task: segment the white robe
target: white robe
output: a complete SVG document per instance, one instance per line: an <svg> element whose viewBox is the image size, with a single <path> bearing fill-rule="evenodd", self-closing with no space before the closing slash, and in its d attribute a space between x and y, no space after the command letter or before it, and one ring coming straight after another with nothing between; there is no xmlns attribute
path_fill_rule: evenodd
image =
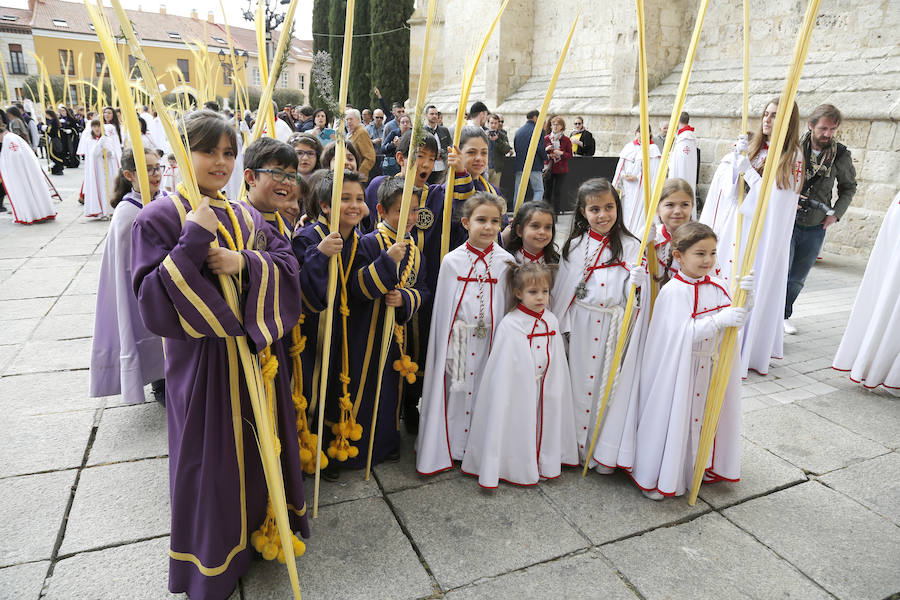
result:
<svg viewBox="0 0 900 600"><path fill-rule="evenodd" d="M125 403L132 404L145 402L143 387L147 384L164 378L164 361L162 339L147 330L140 315L132 282L131 259L131 239L132 225L141 209L139 192L131 192L115 208L106 240L100 271L90 370L90 397L97 397L121 394ZM166 199L165 193L160 193L154 200Z"/></svg>
<svg viewBox="0 0 900 600"><path fill-rule="evenodd" d="M529 263L546 264L546 263L543 251L536 255L529 254L524 248L519 248L513 255L514 258L517 264L523 265Z"/></svg>
<svg viewBox="0 0 900 600"><path fill-rule="evenodd" d="M600 236L593 234L573 239L568 260L562 257L552 293L552 312L559 316L561 332L569 334L568 351L580 461L584 461L591 443L599 403L603 396L606 384L604 373L613 354L627 299L629 274L625 264L636 264L640 242L629 237L623 239L623 261L614 265L602 266L613 257L609 249L605 248L594 258L595 250L602 244ZM646 330L647 311L634 308L634 328L623 355L618 382L608 401L593 460L610 467L630 467L633 459L634 410L631 405L637 394L636 370L639 364ZM587 294L582 300L575 297L576 288L584 275L586 261L595 266L586 282ZM585 238L588 242L587 261L585 257Z"/></svg>
<svg viewBox="0 0 900 600"><path fill-rule="evenodd" d="M165 133L161 119L157 116L152 119L151 123L148 123L148 132L156 145L156 150L163 150L163 157L172 152Z"/></svg>
<svg viewBox="0 0 900 600"><path fill-rule="evenodd" d="M696 199L697 170L698 160L696 138L692 127L686 126L679 129L670 154L668 176L670 178L681 178L689 183ZM696 220L696 201L692 210L692 218Z"/></svg>
<svg viewBox="0 0 900 600"><path fill-rule="evenodd" d="M178 184L182 182L183 179L181 175L180 170L177 165L175 166L167 166L164 168L161 185L161 189L162 189L168 192L174 192Z"/></svg>
<svg viewBox="0 0 900 600"><path fill-rule="evenodd" d="M621 150L612 185L621 191L621 201L626 228L631 232L639 235L643 232L646 216L644 210L642 156L641 145L635 141L627 143ZM651 142L648 151L650 162L650 189L652 190L659 168L661 155L659 148ZM629 182L624 178L628 175L635 176L638 180Z"/></svg>
<svg viewBox="0 0 900 600"><path fill-rule="evenodd" d="M741 354L742 375L746 378L749 368L763 375L768 374L770 358L783 358L783 325L790 246L802 172L802 154L798 153L795 158L793 170L795 174L792 189L781 190L777 185L773 187L753 267L755 274L755 303L745 326ZM701 222L715 221L719 228L713 227L719 238L717 247L719 264L723 278L730 286L733 273L734 261L743 257L762 180L755 171L745 175L749 188L739 212L743 215L740 257L735 257L736 210L738 185L732 174L730 154L721 163L711 186L707 204L701 216ZM728 216L717 215L716 206L710 206L710 202L717 202L719 210ZM714 188L719 183L722 187Z"/></svg>
<svg viewBox="0 0 900 600"><path fill-rule="evenodd" d="M464 473L478 476L479 485L486 488L496 488L500 479L518 485L535 485L541 478L550 479L560 476L561 465L577 465L578 459L569 371L562 337L556 317L546 310L538 314L517 307L504 317L497 329L493 347L484 371L491 374L479 388L471 423L471 429L461 469Z"/></svg>
<svg viewBox="0 0 900 600"><path fill-rule="evenodd" d="M432 474L452 468L454 459L462 461L470 428L471 416L497 326L506 308L506 264L513 257L494 242L483 258L466 243L447 254L442 262L435 292L420 412L419 434L416 443L416 468L420 474ZM475 333L482 307L487 336L480 338ZM479 277L490 278L495 282L460 281ZM485 298L479 299L479 290L483 290Z"/></svg>
<svg viewBox="0 0 900 600"><path fill-rule="evenodd" d="M722 280L717 278L691 279L682 272L661 289L656 302L644 353L644 364L660 366L641 370L636 454L631 476L642 490L657 491L665 496L682 495L691 487L709 386L719 337L710 317L731 303ZM712 454L706 468L707 481L737 481L740 477L741 437L740 380L739 365L735 354L716 433Z"/></svg>
<svg viewBox="0 0 900 600"><path fill-rule="evenodd" d="M900 396L900 193L889 208L876 240L842 340L833 362L833 368L842 371L849 371L850 379L872 389L882 385L893 395Z"/></svg>
<svg viewBox="0 0 900 600"><path fill-rule="evenodd" d="M109 203L115 187L115 180L120 168L121 151L112 136L104 134L99 139L91 136L85 141L85 176L83 188L84 201L84 216L89 217L109 217L112 213L112 208ZM107 131L115 129L112 125L107 125Z"/></svg>
<svg viewBox="0 0 900 600"><path fill-rule="evenodd" d="M50 184L30 144L14 133L6 132L3 138L0 154L0 175L12 209L14 221L21 224L29 224L55 218L56 212L50 192Z"/></svg>

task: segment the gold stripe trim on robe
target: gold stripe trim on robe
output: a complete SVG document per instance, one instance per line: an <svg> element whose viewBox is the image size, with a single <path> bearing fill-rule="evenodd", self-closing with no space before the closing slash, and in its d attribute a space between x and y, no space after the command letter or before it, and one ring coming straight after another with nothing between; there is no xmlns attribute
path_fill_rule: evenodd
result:
<svg viewBox="0 0 900 600"><path fill-rule="evenodd" d="M175 263L170 256L166 256L161 265L170 276L178 289L182 294L194 307L200 314L218 337L226 337L227 335L222 325L209 307L190 286L186 281ZM204 337L199 334L193 337Z"/></svg>

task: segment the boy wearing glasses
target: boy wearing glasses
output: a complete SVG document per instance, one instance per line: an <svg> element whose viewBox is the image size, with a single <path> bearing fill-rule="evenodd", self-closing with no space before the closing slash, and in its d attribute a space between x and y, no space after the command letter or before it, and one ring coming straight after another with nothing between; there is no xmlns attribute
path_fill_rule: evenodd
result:
<svg viewBox="0 0 900 600"><path fill-rule="evenodd" d="M247 147L244 156L244 185L248 191L247 198L249 204L259 211L276 232L290 243L292 230L290 223L292 214L297 212L297 197L300 191L301 178L297 171L298 161L297 153L290 145L268 137L262 137Z"/></svg>

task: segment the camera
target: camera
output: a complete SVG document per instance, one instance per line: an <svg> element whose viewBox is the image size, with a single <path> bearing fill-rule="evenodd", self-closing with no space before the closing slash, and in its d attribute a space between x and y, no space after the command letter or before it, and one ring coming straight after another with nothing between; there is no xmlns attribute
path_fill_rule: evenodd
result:
<svg viewBox="0 0 900 600"><path fill-rule="evenodd" d="M811 211L816 210L820 210L825 212L826 216L833 216L836 212L826 204L820 201L801 194L798 203L798 215L804 217L808 216Z"/></svg>

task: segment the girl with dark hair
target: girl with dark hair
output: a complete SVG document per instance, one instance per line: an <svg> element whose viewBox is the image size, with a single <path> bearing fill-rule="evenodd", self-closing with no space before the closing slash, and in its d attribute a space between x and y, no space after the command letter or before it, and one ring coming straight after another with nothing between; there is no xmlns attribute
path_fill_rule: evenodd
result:
<svg viewBox="0 0 900 600"><path fill-rule="evenodd" d="M639 366L648 315L648 310L635 310L636 319L633 324L622 322L630 286L641 288L646 280L646 271L638 254L640 243L624 226L619 195L607 179L595 178L587 181L579 187L571 232L563 247L559 270L553 292L553 312L560 318L560 332L568 334L571 377L580 459L598 467L601 473L611 473L617 466L630 467L633 456L633 415L629 410L632 399L636 397L636 371ZM633 330L616 384L610 396L594 458L587 456L601 399L609 377L617 376L611 364L621 325Z"/></svg>
<svg viewBox="0 0 900 600"><path fill-rule="evenodd" d="M526 202L519 210L504 234L504 247L515 259L520 264L532 262L543 264L558 264L559 256L554 240L555 236L556 215L552 207L544 202Z"/></svg>
<svg viewBox="0 0 900 600"><path fill-rule="evenodd" d="M117 112L111 106L105 106L102 111L102 121L104 125L108 124L113 125L115 131L117 144L121 147L122 145L122 134Z"/></svg>
<svg viewBox="0 0 900 600"><path fill-rule="evenodd" d="M356 171L357 167L361 164L362 159L359 153L351 141L346 140L345 145L346 149L345 170ZM320 167L324 169L333 170L336 150L336 142L332 142L325 146L321 154Z"/></svg>
<svg viewBox="0 0 900 600"><path fill-rule="evenodd" d="M655 252L658 264L657 269L656 282L661 288L673 275L678 272L679 264L672 254L671 241L673 235L681 226L691 221L691 216L694 206L694 195L693 190L688 182L679 178L669 178L663 185L657 207L657 219L653 222L652 237L655 241Z"/></svg>
<svg viewBox="0 0 900 600"><path fill-rule="evenodd" d="M691 488L706 401L718 349L720 333L727 327L740 327L746 320L749 307L733 308L724 281L713 276L716 260L716 236L710 227L692 221L680 227L672 236L672 251L682 268L659 293L648 333L644 362L657 368L643 369L640 375L640 413L637 418L635 458L631 475L646 497L656 500L683 494ZM741 433L741 401L739 361L735 355L730 368L730 375L715 435L715 451L706 466L703 482L736 481L740 478ZM745 277L739 285L751 295L753 288L753 277Z"/></svg>
<svg viewBox="0 0 900 600"><path fill-rule="evenodd" d="M182 184L170 198L151 202L138 213L132 233L133 285L147 330L165 339L172 528L170 540L169 591L199 598L227 598L250 565L254 549L274 559L280 543L257 532L272 522L267 518L268 494L256 439L258 429L250 403L249 386L257 386L241 366L237 342L244 342L264 356L251 358L254 362L268 356L265 350L293 327L300 315L299 267L287 241L270 228L261 214L251 206L230 201L220 193L232 173L237 146L234 126L214 111L200 110L186 116L182 132L202 198L193 210ZM280 460L292 530L308 536L303 489L296 413L290 391L275 380L271 397L276 433L281 445ZM288 542L301 554L304 545L294 536ZM226 300L226 296L239 297L236 309Z"/></svg>
<svg viewBox="0 0 900 600"><path fill-rule="evenodd" d="M110 204L115 208L106 240L100 271L90 368L90 397L99 397L121 394L126 404L137 404L145 401L144 386L151 383L156 400L165 405L164 375L165 371L162 341L160 337L149 332L143 323L132 284L131 249L133 222L143 207L138 181L135 157L131 149L126 149L122 156L122 167L115 180L115 187ZM159 190L161 174L158 156L154 150L145 148L145 158L148 174L149 190L155 202L167 196Z"/></svg>
<svg viewBox="0 0 900 600"><path fill-rule="evenodd" d="M112 125L102 125L99 119L95 118L90 125L90 131L82 139L80 149L85 157L85 176L82 192L84 200L84 216L89 217L109 218L113 211L111 199L120 164L121 148L115 143L115 132ZM152 146L144 146L152 150Z"/></svg>

